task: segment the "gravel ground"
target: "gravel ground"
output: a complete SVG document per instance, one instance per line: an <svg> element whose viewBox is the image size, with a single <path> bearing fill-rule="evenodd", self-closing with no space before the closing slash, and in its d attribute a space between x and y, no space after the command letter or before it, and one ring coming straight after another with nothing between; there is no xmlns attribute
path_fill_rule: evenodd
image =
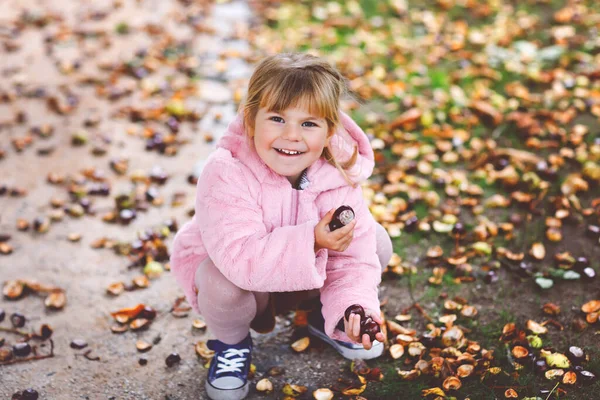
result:
<svg viewBox="0 0 600 400"><path fill-rule="evenodd" d="M176 20L185 10L185 2L149 0L116 2L4 0L0 17L0 28L5 42L13 20L25 10L35 13L55 12L61 14L67 27L113 30L117 24L126 22L132 31L128 36L110 35L110 42L73 40L54 46L51 55L46 50L43 37L59 28L58 21L41 28L27 28L14 40L20 47L14 52L2 52L0 92L12 89L18 81L29 87L41 86L53 94L64 85L80 96L77 112L64 116L51 112L42 99L20 99L0 104L0 144L7 154L0 162L0 184L27 189L27 196L18 198L6 196L0 198L0 232L10 234L14 253L0 258L0 280L29 279L63 288L69 301L61 311L46 311L42 296L30 295L16 301L0 299L0 306L9 315L17 311L28 317L24 330L37 330L44 322L54 329L54 357L0 367L0 398L10 398L15 391L34 388L42 399L184 399L207 398L203 389L206 371L193 349L195 342L210 339L210 332L194 331L191 325L194 315L176 319L169 311L175 299L182 294L169 273L153 281L148 289L124 293L117 297L106 296L104 288L116 281L129 281L141 271L127 269L128 260L109 250L93 250L89 244L102 236L131 242L138 231L156 226L171 217L181 224L189 218L187 212L193 205L194 187L186 182L187 175L202 164L215 145L206 142L204 137L207 132L217 139L235 112L233 94L249 76L252 68L241 58L227 55L248 52L248 43L242 39L252 13L244 2L217 2L202 23L213 28L198 34ZM158 39L138 30L146 23L158 24L176 38L191 41L190 48L199 61L198 95L193 100L204 116L197 124L183 123L179 137L189 140L174 158L145 151L143 139L125 133L132 123L113 114L119 107L150 103L137 92L113 102L98 98L94 87L77 85L77 80L87 74L97 74L97 61L128 59L138 49L150 45ZM294 354L289 345L293 332L288 318L281 318L274 333L255 336L257 378L274 365L285 367L285 375L273 379L278 393L285 382L307 385L313 389L332 381L330 373L348 364L331 350L318 345L304 354ZM45 182L48 172L69 175L91 167L103 170L112 182L112 197L93 199L100 215L78 219L66 217L61 223L53 223L48 233L18 232L15 226L19 217L30 221L49 212L51 197L67 199L67 190ZM112 207L114 193L131 190L133 183L125 176L119 177L109 169L109 160L115 157L129 158L129 171L148 171L155 165L161 166L171 177L159 190L166 200L163 207L152 207L126 227L101 222L101 211ZM146 332L111 333L111 311L145 303L158 311L158 317ZM111 139L107 154L99 157L91 155L89 145L76 148L71 145L71 133L82 128L85 118L91 115L100 115L100 122L89 134L101 134ZM15 152L9 140L25 135L32 125L53 124L55 135L47 140L38 140L22 152ZM135 343L139 339L150 341L158 337L162 339L145 355L149 364L140 367ZM73 350L69 345L73 339L84 339L99 361L90 361L83 356L84 350ZM68 75L59 73L56 62L81 61L80 70ZM168 369L164 359L172 352L178 352L182 358L180 364ZM182 207L170 207L170 199L176 191L186 195ZM86 13L107 10L106 17L98 21L83 20ZM174 72L170 66L161 66L154 75L161 77ZM82 234L82 240L76 244L67 240L67 235L74 232ZM15 343L17 335L0 331L7 344ZM19 110L27 117L23 124L11 124ZM38 156L38 150L51 146L55 150L48 156ZM214 66L223 59L228 66L223 73ZM123 85L132 84L133 79L122 78ZM0 326L9 328L8 317ZM47 346L39 350L46 354Z"/></svg>

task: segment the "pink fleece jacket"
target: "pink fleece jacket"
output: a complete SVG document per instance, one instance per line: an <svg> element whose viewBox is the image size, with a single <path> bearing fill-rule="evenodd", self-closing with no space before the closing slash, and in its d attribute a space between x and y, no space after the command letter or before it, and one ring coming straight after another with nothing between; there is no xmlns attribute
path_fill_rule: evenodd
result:
<svg viewBox="0 0 600 400"><path fill-rule="evenodd" d="M242 289L261 292L278 292L320 289L326 335L336 339L348 341L346 334L336 329L336 325L349 305L357 303L374 310L379 310L378 287L381 280L381 269L376 252L375 222L364 200L360 185L353 189L335 167L320 158L307 169L308 185L304 190L295 190L286 178L272 171L257 154L243 127L240 113L217 144L217 149L210 155L198 180L194 217L183 226L175 236L170 263L171 270L193 309L198 312L194 275L200 262L209 256L222 274ZM350 171L351 180L358 183L371 176L374 165L373 152L366 134L347 114L341 113L341 126L330 140L330 146L337 160L347 160L356 144L360 154L355 165ZM351 244L343 253L321 248L315 255L314 227L328 211L342 205L349 205L355 210L357 222Z"/></svg>

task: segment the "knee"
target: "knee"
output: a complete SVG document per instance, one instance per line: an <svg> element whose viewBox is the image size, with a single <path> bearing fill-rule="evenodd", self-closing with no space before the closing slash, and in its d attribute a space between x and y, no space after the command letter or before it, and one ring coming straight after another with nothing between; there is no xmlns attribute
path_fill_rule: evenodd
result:
<svg viewBox="0 0 600 400"><path fill-rule="evenodd" d="M211 298L213 304L217 298L219 303L224 306L235 305L247 300L246 297L252 294L240 288L227 279L214 264L211 259L207 257L198 267L195 276L195 283L198 290L198 297L199 303L202 299Z"/></svg>
<svg viewBox="0 0 600 400"><path fill-rule="evenodd" d="M387 266L392 256L393 252L393 247L391 239L385 228L377 222L376 227L376 234L377 250L377 254L379 258L381 264L382 270Z"/></svg>

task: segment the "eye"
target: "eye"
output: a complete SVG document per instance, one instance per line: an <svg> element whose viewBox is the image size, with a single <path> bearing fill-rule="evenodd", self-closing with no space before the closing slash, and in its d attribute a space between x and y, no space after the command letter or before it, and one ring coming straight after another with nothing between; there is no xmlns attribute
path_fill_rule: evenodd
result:
<svg viewBox="0 0 600 400"><path fill-rule="evenodd" d="M310 124L306 126L310 127L318 127L318 125L312 122L308 121L303 123L306 124Z"/></svg>
<svg viewBox="0 0 600 400"><path fill-rule="evenodd" d="M283 122L283 119L281 117L277 116L271 116L273 117L269 117L269 121L270 120L277 122Z"/></svg>

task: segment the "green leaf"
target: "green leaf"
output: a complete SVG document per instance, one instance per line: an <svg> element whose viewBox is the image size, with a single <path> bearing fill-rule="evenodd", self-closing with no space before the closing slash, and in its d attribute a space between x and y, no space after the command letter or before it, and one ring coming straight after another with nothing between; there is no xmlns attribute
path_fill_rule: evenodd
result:
<svg viewBox="0 0 600 400"><path fill-rule="evenodd" d="M159 277L163 272L164 270L163 266L159 262L153 261L151 261L145 265L143 272L146 275L151 279Z"/></svg>
<svg viewBox="0 0 600 400"><path fill-rule="evenodd" d="M558 353L551 353L545 357L547 363L549 367L557 367L563 369L569 368L570 367L570 363L568 359L564 354Z"/></svg>
<svg viewBox="0 0 600 400"><path fill-rule="evenodd" d="M562 269L558 269L554 268L552 270L551 268L549 272L552 278L563 278L566 271Z"/></svg>
<svg viewBox="0 0 600 400"><path fill-rule="evenodd" d="M542 340L539 336L535 335L530 335L526 337L531 347L537 349L541 348L543 344Z"/></svg>
<svg viewBox="0 0 600 400"><path fill-rule="evenodd" d="M568 280L573 280L580 279L581 275L575 271L569 270L570 271L566 271L563 275L563 279Z"/></svg>
<svg viewBox="0 0 600 400"><path fill-rule="evenodd" d="M115 26L115 31L119 34L124 35L129 33L129 27L127 23L123 22L120 23Z"/></svg>
<svg viewBox="0 0 600 400"><path fill-rule="evenodd" d="M545 61L553 61L558 60L565 50L564 47L560 46L550 46L542 49L537 52L537 55L538 59Z"/></svg>
<svg viewBox="0 0 600 400"><path fill-rule="evenodd" d="M486 255L490 255L492 252L492 247L489 243L480 241L473 244L472 243L472 248L476 250L478 252Z"/></svg>
<svg viewBox="0 0 600 400"><path fill-rule="evenodd" d="M552 279L545 278L541 277L539 277L535 279L536 284L542 288L543 289L549 289L553 286L554 282Z"/></svg>

